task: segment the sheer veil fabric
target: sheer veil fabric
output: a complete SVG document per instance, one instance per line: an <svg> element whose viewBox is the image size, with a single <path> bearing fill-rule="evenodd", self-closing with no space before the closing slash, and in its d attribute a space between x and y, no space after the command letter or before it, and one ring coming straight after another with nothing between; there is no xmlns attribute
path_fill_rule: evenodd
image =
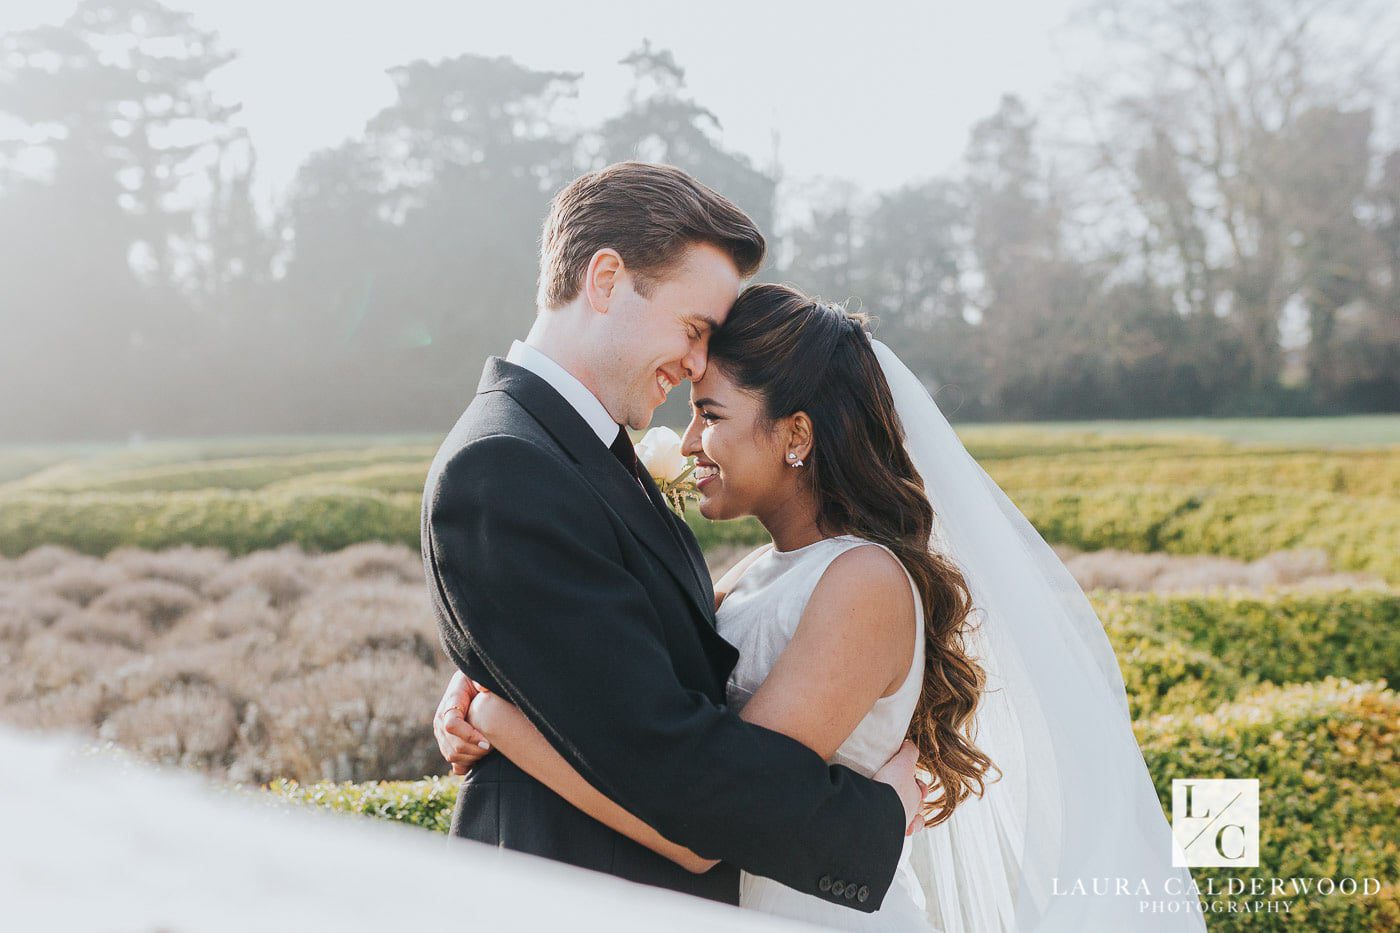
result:
<svg viewBox="0 0 1400 933"><path fill-rule="evenodd" d="M1124 686L1110 642L1088 599L1052 549L965 448L924 386L885 344L875 339L872 345L893 394L909 452L922 477L937 520L932 545L961 566L973 594L975 630L967 643L988 673L987 688L975 718L975 740L1005 774L982 797L967 798L945 823L915 835L911 859L931 922L945 933L1000 931L1197 931L1206 929L1187 868L1172 867L1174 842L1133 730Z"/></svg>

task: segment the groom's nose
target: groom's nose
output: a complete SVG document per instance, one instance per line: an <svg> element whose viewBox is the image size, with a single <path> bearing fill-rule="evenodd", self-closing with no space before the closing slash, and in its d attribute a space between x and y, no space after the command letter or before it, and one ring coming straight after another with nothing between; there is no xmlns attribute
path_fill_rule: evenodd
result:
<svg viewBox="0 0 1400 933"><path fill-rule="evenodd" d="M707 349L702 345L690 351L681 362L687 379L693 382L699 381L703 377L707 364Z"/></svg>

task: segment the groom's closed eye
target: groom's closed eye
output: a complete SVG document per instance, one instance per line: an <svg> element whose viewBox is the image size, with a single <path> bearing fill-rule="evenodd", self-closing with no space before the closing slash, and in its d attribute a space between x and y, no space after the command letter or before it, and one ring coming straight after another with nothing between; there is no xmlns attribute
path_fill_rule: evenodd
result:
<svg viewBox="0 0 1400 933"><path fill-rule="evenodd" d="M696 337L706 334L711 334L720 326L719 322L708 316L698 316L690 319L688 323L696 330Z"/></svg>

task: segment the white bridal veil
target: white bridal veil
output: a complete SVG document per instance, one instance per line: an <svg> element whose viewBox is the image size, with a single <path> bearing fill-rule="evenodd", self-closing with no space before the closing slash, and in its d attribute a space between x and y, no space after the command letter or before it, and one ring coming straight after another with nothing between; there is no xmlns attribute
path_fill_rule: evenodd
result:
<svg viewBox="0 0 1400 933"><path fill-rule="evenodd" d="M1173 839L1132 729L1125 691L1112 648L1088 599L1053 550L968 452L918 378L881 341L872 345L891 389L912 460L921 475L937 521L932 545L961 566L971 590L977 627L967 645L988 673L987 689L976 713L975 741L1005 774L981 798L969 796L946 822L913 836L911 863L922 888L930 921L945 933L990 933L994 931L1204 931L1188 869L1172 867Z"/></svg>

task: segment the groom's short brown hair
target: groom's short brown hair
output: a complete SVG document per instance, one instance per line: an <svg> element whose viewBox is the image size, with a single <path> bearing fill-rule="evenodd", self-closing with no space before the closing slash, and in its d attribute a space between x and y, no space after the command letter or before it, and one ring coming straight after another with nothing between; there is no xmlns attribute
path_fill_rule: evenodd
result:
<svg viewBox="0 0 1400 933"><path fill-rule="evenodd" d="M636 279L636 287L645 296L654 283L679 260L688 246L699 241L711 244L729 253L742 277L747 278L759 268L766 250L765 240L751 219L736 205L680 169L667 165L631 161L613 164L577 178L555 196L543 228L537 302L541 308L559 308L578 296L588 264L599 249L614 248Z"/></svg>

